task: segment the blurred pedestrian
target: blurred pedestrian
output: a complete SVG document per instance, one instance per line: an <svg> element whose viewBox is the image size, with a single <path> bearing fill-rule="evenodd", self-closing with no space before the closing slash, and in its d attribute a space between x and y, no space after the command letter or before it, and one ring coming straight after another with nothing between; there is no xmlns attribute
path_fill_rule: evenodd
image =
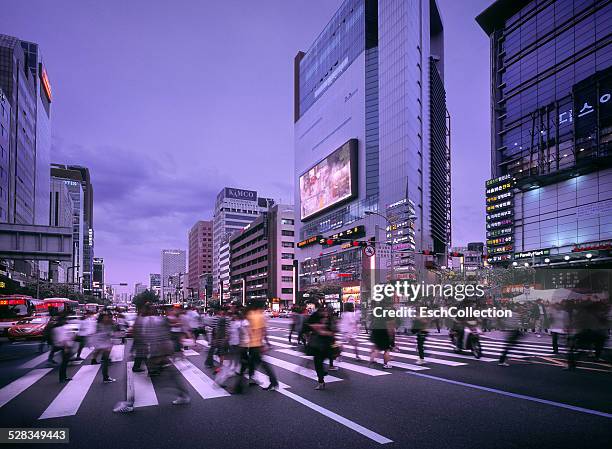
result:
<svg viewBox="0 0 612 449"><path fill-rule="evenodd" d="M314 364L317 375L317 382L316 390L321 390L325 389L325 377L327 373L324 368L323 362L327 358L332 357L332 347L334 340L334 333L331 324L330 313L327 307L320 305L314 313L310 315L306 322L311 333L308 342L306 349L306 354L314 357Z"/></svg>
<svg viewBox="0 0 612 449"><path fill-rule="evenodd" d="M67 377L67 367L71 356L73 343L72 334L70 330L65 316L60 316L52 330L52 334L53 348L61 352L62 358L59 370L59 379L60 383L66 382L73 379Z"/></svg>
<svg viewBox="0 0 612 449"><path fill-rule="evenodd" d="M508 353L520 340L522 336L521 328L524 324L523 318L518 309L512 311L512 316L501 321L501 325L507 334L504 347L497 365L501 366L509 366L506 360Z"/></svg>
<svg viewBox="0 0 612 449"><path fill-rule="evenodd" d="M88 314L82 316L78 323L78 328L77 333L75 338L75 342L78 343L78 347L75 359L78 360L82 360L81 356L83 348L91 343L90 341L91 337L94 333L96 328L96 322L92 315L88 313Z"/></svg>
<svg viewBox="0 0 612 449"><path fill-rule="evenodd" d="M351 302L344 303L344 311L343 311L340 323L340 331L345 343L353 346L356 359L360 360L358 349L357 337L359 333L359 329L361 320L361 314L359 309L355 307L355 304Z"/></svg>
<svg viewBox="0 0 612 449"><path fill-rule="evenodd" d="M95 347L94 355L91 364L97 364L97 355L101 356L102 373L103 383L112 383L117 380L109 376L110 355L112 347L112 340L114 327L112 315L108 312L103 312L99 315L95 332L93 335L93 343Z"/></svg>
<svg viewBox="0 0 612 449"><path fill-rule="evenodd" d="M370 335L370 340L375 346L371 349L369 366L374 365L377 352L383 352L383 362L382 369L391 369L390 360L390 350L395 344L395 337L394 333L395 329L395 319L387 317L389 315L381 312L380 317L373 317ZM393 307L389 301L384 301L381 305L383 311Z"/></svg>

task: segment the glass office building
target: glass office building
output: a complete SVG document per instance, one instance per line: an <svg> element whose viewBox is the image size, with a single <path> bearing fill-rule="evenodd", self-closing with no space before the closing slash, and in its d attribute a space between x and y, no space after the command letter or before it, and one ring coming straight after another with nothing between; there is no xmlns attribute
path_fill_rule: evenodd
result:
<svg viewBox="0 0 612 449"><path fill-rule="evenodd" d="M294 61L294 114L296 255L299 267L300 291L311 287L332 286L349 289L354 294L364 281L363 271L390 266L387 260L390 247L411 254L410 279L421 279L427 276L427 268L445 264L450 240L450 154L444 81L443 27L436 1L407 1L345 0L307 52L298 52ZM407 225L413 232L408 240L391 231L401 224L392 222L398 214L386 215L388 207L399 202L414 204L414 214ZM364 256L362 249L351 245L350 239L370 242L378 247L374 258Z"/></svg>
<svg viewBox="0 0 612 449"><path fill-rule="evenodd" d="M525 263L560 265L601 262L609 264L612 233L612 169L611 165L612 129L612 3L601 0L543 0L517 1L499 0L478 16L477 21L491 39L491 71L492 127L491 180L487 182L487 243L490 262L503 264Z"/></svg>

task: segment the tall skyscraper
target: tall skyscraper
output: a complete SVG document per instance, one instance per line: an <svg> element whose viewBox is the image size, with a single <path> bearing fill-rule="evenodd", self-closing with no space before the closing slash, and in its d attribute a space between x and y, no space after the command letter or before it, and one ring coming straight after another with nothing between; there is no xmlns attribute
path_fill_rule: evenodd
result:
<svg viewBox="0 0 612 449"><path fill-rule="evenodd" d="M92 284L92 293L94 297L100 298L104 298L105 284L105 273L104 258L94 258L93 261Z"/></svg>
<svg viewBox="0 0 612 449"><path fill-rule="evenodd" d="M49 213L49 226L55 226L73 228L73 216L74 206L70 191L64 181L56 178L51 178L50 204ZM57 282L64 283L73 281L69 278L72 262L63 262L51 261L49 268L49 280L53 282Z"/></svg>
<svg viewBox="0 0 612 449"><path fill-rule="evenodd" d="M60 182L65 185L71 198L72 208L72 220L70 225L73 233L72 254L72 262L67 272L68 282L77 285L82 285L83 269L84 269L83 254L83 246L85 239L85 231L86 227L84 217L84 201L83 188L80 181L54 176L63 174L60 172L58 173L57 169L51 168L52 179L52 186L56 182Z"/></svg>
<svg viewBox="0 0 612 449"><path fill-rule="evenodd" d="M188 287L197 293L199 289L200 281L200 276L205 273L212 273L213 247L213 221L199 221L196 222L189 232L188 241L189 248L188 262L189 260L188 273Z"/></svg>
<svg viewBox="0 0 612 449"><path fill-rule="evenodd" d="M219 291L220 274L220 247L223 241L227 241L230 235L234 232L242 229L256 218L261 212L265 212L274 202L272 199L260 197L259 198L256 191L225 187L218 194L216 201L213 222L213 280L215 293ZM227 270L227 278L229 281L229 258L227 258L227 265L223 271Z"/></svg>
<svg viewBox="0 0 612 449"><path fill-rule="evenodd" d="M295 184L296 228L301 289L326 284L341 285L355 293L365 281L363 274L373 268L383 268L396 278L421 279L427 275L427 268L437 265L445 265L450 241L450 152L444 82L444 35L442 21L435 0L345 0L307 52L298 52L294 60ZM376 240L379 250L374 257L364 257L361 248L339 244L328 245L331 236L339 243L343 239ZM403 259L400 274L388 262L386 245L380 243L392 243L395 253L410 254L411 261ZM414 215L406 214L402 222L393 222L400 215L385 216L397 204L407 204L406 211L414 210ZM407 224L401 238L384 230Z"/></svg>
<svg viewBox="0 0 612 449"><path fill-rule="evenodd" d="M601 0L559 0L553 1L519 0L498 0L476 18L491 40L491 115L492 119L491 178L486 184L487 232L488 262L504 265L574 266L610 263L612 231L612 42L612 3Z"/></svg>
<svg viewBox="0 0 612 449"><path fill-rule="evenodd" d="M161 297L161 274L155 273L151 273L150 275L149 290L154 292L156 294Z"/></svg>
<svg viewBox="0 0 612 449"><path fill-rule="evenodd" d="M10 106L10 128L3 130L8 133L8 142L7 153L0 165L7 169L4 175L6 180L0 178L0 183L7 187L0 200L4 210L0 216L5 223L48 226L50 179L49 172L50 154L51 86L38 44L24 41L12 36L0 35L0 88L6 101ZM23 278L29 276L48 278L49 263L45 261L14 260L9 264L15 278Z"/></svg>
<svg viewBox="0 0 612 449"><path fill-rule="evenodd" d="M0 87L0 222L8 222L9 198L9 174L10 170L9 159L11 123L11 106L1 86Z"/></svg>
<svg viewBox="0 0 612 449"><path fill-rule="evenodd" d="M177 284L176 280L180 279L186 272L186 254L185 250L175 249L165 249L161 251L161 297L165 300L169 294L173 295L176 291Z"/></svg>
<svg viewBox="0 0 612 449"><path fill-rule="evenodd" d="M79 228L73 230L73 237L78 232L82 233L82 239L79 240L79 271L80 281L84 293L88 294L92 293L92 281L94 250L93 209L93 186L88 168L76 165L66 165L53 163L51 166L51 176L57 178L65 180L73 197L75 203L75 207L79 206L79 221L77 226L76 219L77 212L75 209L75 226ZM80 185L80 192L77 185Z"/></svg>

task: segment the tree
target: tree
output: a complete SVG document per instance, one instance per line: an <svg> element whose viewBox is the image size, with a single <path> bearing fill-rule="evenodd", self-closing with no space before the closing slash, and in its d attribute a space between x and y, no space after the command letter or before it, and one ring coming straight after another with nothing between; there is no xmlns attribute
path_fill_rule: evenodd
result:
<svg viewBox="0 0 612 449"><path fill-rule="evenodd" d="M132 302L137 308L139 308L146 303L157 303L159 300L159 296L152 291L148 289L144 291L133 297Z"/></svg>

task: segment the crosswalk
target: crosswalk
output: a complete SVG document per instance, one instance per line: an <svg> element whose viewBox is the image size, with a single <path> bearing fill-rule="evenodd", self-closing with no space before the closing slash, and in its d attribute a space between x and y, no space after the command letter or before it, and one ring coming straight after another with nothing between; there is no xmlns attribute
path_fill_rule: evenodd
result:
<svg viewBox="0 0 612 449"><path fill-rule="evenodd" d="M341 359L333 363L340 369L326 376L326 383L346 382L349 373L376 379L403 371L418 372L435 370L439 367L461 369L467 366L497 361L504 348L504 342L485 339L481 340L484 356L477 360L467 353L456 353L448 339L434 334L427 339L425 345L425 366L416 363L419 359L415 338L408 335L396 335L396 351L392 353L391 370L382 370L382 359L376 359L374 365L369 365L369 354L373 346L367 334L361 332L356 339L357 349L346 344ZM80 355L84 360L71 362L72 381L62 385L50 402L42 404L44 408L38 419L43 420L77 415L89 391L101 388L101 364L90 364L89 356L95 356L94 349L85 347ZM288 329L274 327L269 329L268 340L272 349L263 355L263 360L280 372L285 382L280 383L281 390L303 385L304 380L311 385L318 378L312 367L311 357L299 351L296 345L288 342ZM210 344L201 338L194 347L183 351L182 357L173 358L171 369L175 369L201 400L226 398L231 395L215 382L213 373L203 368L201 358L205 358ZM149 377L144 363L142 372L132 372L133 362L126 357L126 344L119 344L112 347L110 357L114 365L119 364L125 369L121 384L114 391L120 390L133 400L135 408L160 406L155 380ZM31 389L35 389L44 378L58 375L52 367L47 366L48 352L31 358L16 367L19 374L15 379L0 388L0 410L18 400L20 395ZM552 356L552 351L544 345L535 343L519 343L510 352L510 356L518 359L536 356ZM266 375L258 371L253 379L264 387L270 383Z"/></svg>

